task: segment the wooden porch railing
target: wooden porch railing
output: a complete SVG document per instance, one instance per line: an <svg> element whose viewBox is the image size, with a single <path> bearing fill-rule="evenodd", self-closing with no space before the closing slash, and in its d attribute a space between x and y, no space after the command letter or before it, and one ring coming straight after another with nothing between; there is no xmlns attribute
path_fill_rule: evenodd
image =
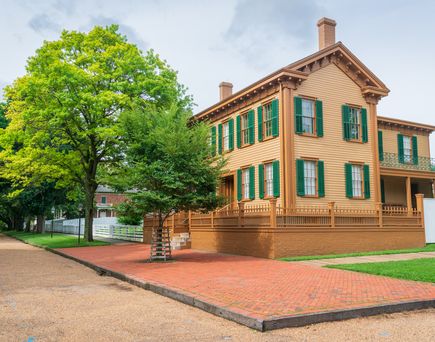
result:
<svg viewBox="0 0 435 342"><path fill-rule="evenodd" d="M380 203L376 204L374 209L362 209L336 206L333 201L324 206L302 206L294 208L284 208L277 205L276 199L271 199L268 204L260 205L247 205L243 202L239 202L236 209L232 206L227 206L216 211L205 213L190 212L186 213L178 213L172 216L167 220L166 225L170 227L173 233L186 232L192 230L209 229L254 228L264 228L285 229L311 227L328 228L352 227L359 228L406 227L424 227L423 202L423 194L416 194L416 200L417 208L409 209L405 207L390 206L384 206ZM144 228L151 228L158 223L155 216L149 215L144 220Z"/></svg>

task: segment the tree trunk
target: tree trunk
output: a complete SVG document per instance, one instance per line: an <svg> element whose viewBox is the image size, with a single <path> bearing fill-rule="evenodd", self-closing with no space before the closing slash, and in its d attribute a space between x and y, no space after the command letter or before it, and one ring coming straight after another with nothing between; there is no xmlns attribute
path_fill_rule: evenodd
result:
<svg viewBox="0 0 435 342"><path fill-rule="evenodd" d="M31 226L31 218L29 217L27 217L25 221L25 230L26 232L30 232Z"/></svg>
<svg viewBox="0 0 435 342"><path fill-rule="evenodd" d="M45 222L45 218L44 215L37 215L37 219L36 228L37 233L42 233L43 231L44 226Z"/></svg>
<svg viewBox="0 0 435 342"><path fill-rule="evenodd" d="M85 212L85 221L84 240L90 242L94 241L93 240L93 227L94 205L94 199L95 195L96 187L92 187L91 189L87 189L86 192L85 204L84 208Z"/></svg>

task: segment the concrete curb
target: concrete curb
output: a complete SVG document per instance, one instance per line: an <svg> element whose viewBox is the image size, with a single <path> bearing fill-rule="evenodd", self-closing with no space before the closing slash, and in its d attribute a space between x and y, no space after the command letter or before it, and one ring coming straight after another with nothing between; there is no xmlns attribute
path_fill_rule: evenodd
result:
<svg viewBox="0 0 435 342"><path fill-rule="evenodd" d="M184 303L220 317L230 320L261 332L290 327L298 327L323 322L344 320L354 318L370 316L386 313L392 313L430 308L435 308L435 299L419 301L411 301L348 309L321 312L317 313L278 317L263 320L243 315L228 309L197 299L190 295L168 288L164 286L151 283L102 267L51 248L30 245L44 249L52 253L69 259L95 270L98 274L110 276L130 284L155 293L178 301ZM26 243L27 242L17 239L16 240Z"/></svg>

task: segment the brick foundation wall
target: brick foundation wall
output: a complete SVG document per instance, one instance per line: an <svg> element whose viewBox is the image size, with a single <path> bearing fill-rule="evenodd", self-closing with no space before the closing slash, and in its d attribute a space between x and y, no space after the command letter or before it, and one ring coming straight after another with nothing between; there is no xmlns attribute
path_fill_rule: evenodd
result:
<svg viewBox="0 0 435 342"><path fill-rule="evenodd" d="M201 250L267 258L279 258L289 256L316 255L372 251L380 250L412 248L423 247L425 243L424 228L412 228L408 229L397 227L391 227L383 230L366 228L359 230L355 227L330 229L308 228L298 230L277 232L272 229L239 229L235 228L223 230L191 230L192 248Z"/></svg>

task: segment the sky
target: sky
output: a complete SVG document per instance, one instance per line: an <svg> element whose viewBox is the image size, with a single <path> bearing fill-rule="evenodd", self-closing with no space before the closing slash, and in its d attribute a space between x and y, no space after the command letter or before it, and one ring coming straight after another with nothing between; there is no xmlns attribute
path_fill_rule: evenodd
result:
<svg viewBox="0 0 435 342"><path fill-rule="evenodd" d="M153 49L179 73L179 81L187 87L196 104L195 113L217 102L219 97L218 85L223 80L234 84L233 91L237 91L270 73L318 50L316 21L324 16L337 20L336 39L341 41L381 79L391 91L388 97L381 100L378 106L379 115L420 122L435 125L435 107L432 103L435 93L435 0L368 0L364 1L310 0L84 0L0 0L0 89L25 73L26 61L45 40L56 40L63 29L87 31L96 25L118 24L122 33L143 50ZM431 150L435 152L435 133L431 140Z"/></svg>

